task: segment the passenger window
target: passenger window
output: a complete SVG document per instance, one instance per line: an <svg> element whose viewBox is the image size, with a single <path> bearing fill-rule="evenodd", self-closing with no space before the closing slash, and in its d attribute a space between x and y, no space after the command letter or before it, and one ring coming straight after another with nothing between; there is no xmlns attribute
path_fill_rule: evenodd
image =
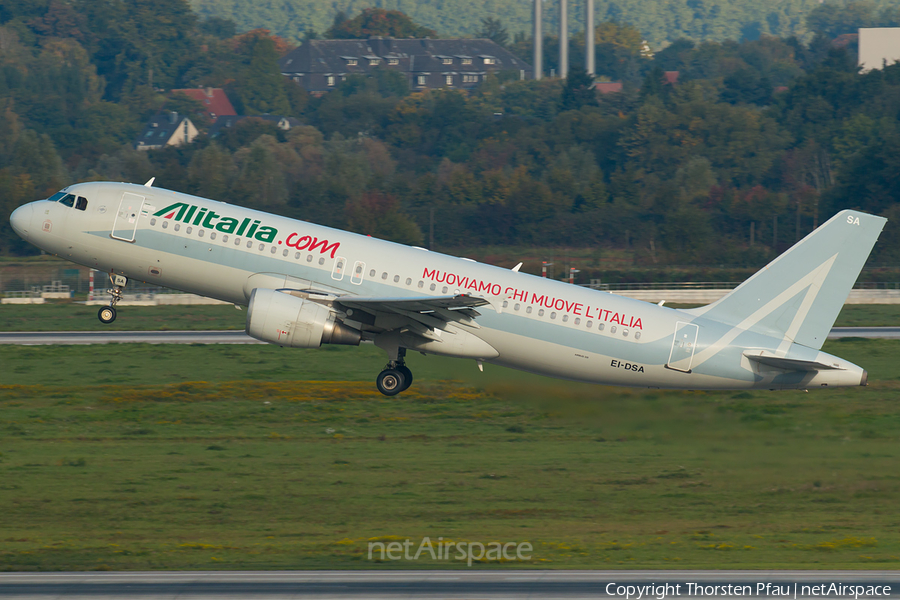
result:
<svg viewBox="0 0 900 600"><path fill-rule="evenodd" d="M83 197L77 197L75 208L78 210L85 211L87 207L88 203L87 199Z"/></svg>
<svg viewBox="0 0 900 600"><path fill-rule="evenodd" d="M70 194L65 195L59 202L64 205L69 207L73 207L76 199L75 195Z"/></svg>

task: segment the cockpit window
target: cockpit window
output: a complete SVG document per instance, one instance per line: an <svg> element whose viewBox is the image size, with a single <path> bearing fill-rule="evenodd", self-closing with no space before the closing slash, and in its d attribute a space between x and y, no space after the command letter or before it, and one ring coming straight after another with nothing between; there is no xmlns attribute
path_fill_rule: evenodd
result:
<svg viewBox="0 0 900 600"><path fill-rule="evenodd" d="M56 202L66 196L66 192L61 191L54 194L50 197L47 200L51 202Z"/></svg>
<svg viewBox="0 0 900 600"><path fill-rule="evenodd" d="M76 196L72 194L66 194L59 202L64 205L69 207L73 207L75 203Z"/></svg>
<svg viewBox="0 0 900 600"><path fill-rule="evenodd" d="M79 196L76 201L75 208L82 211L86 210L88 203L87 199Z"/></svg>

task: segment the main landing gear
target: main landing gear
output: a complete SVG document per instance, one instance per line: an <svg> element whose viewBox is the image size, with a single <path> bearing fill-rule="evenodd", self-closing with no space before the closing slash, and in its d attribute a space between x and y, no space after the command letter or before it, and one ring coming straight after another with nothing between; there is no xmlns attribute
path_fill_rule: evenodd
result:
<svg viewBox="0 0 900 600"><path fill-rule="evenodd" d="M101 307L98 313L98 318L102 323L107 324L112 323L116 318L117 314L115 306L122 298L122 291L127 284L127 278L121 275L109 274L110 282L113 287L107 290L107 293L111 295L110 305Z"/></svg>
<svg viewBox="0 0 900 600"><path fill-rule="evenodd" d="M413 376L410 370L405 366L405 360L406 348L398 348L398 360L390 360L383 371L376 377L376 384L379 391L386 396L393 396L409 388L413 380Z"/></svg>

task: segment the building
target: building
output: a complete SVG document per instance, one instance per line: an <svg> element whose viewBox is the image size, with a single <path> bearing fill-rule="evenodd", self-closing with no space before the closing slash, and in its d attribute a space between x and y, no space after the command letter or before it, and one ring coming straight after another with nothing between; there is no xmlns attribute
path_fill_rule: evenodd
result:
<svg viewBox="0 0 900 600"><path fill-rule="evenodd" d="M199 133L197 129L187 117L174 112L156 114L151 118L135 141L135 149L142 150L160 149L168 146L178 146L190 143Z"/></svg>
<svg viewBox="0 0 900 600"><path fill-rule="evenodd" d="M171 90L171 93L178 93L183 94L203 104L209 118L213 122L217 117L224 116L235 116L236 112L223 89L210 87L197 89L179 89Z"/></svg>
<svg viewBox="0 0 900 600"><path fill-rule="evenodd" d="M858 65L863 73L874 69L881 69L886 65L890 65L900 60L900 28L860 28L858 36Z"/></svg>
<svg viewBox="0 0 900 600"><path fill-rule="evenodd" d="M593 84L594 89L600 94L618 93L622 91L623 87L623 82L604 82L598 81Z"/></svg>
<svg viewBox="0 0 900 600"><path fill-rule="evenodd" d="M280 59L279 64L282 74L294 80L311 93L320 95L333 89L352 74L371 75L375 69L386 69L399 71L407 77L410 89L418 90L444 88L470 90L482 82L490 72L513 71L522 79L532 77L532 67L491 40L483 39L413 39L371 38L367 40L309 40Z"/></svg>
<svg viewBox="0 0 900 600"><path fill-rule="evenodd" d="M301 124L300 120L296 118L272 115L254 115L250 116L223 116L217 118L209 130L209 137L213 138L220 134L222 130L231 128L236 126L239 121L246 119L258 119L274 123L280 130L287 131Z"/></svg>

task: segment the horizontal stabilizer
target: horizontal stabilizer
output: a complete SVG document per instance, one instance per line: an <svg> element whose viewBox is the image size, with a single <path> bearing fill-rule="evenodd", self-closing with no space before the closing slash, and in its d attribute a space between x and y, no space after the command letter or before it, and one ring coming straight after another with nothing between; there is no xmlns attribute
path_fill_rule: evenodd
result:
<svg viewBox="0 0 900 600"><path fill-rule="evenodd" d="M756 355L744 352L744 356L751 360L767 366L773 367L790 371L803 371L808 372L824 370L841 370L840 366L831 365L816 361L796 359L766 355Z"/></svg>

